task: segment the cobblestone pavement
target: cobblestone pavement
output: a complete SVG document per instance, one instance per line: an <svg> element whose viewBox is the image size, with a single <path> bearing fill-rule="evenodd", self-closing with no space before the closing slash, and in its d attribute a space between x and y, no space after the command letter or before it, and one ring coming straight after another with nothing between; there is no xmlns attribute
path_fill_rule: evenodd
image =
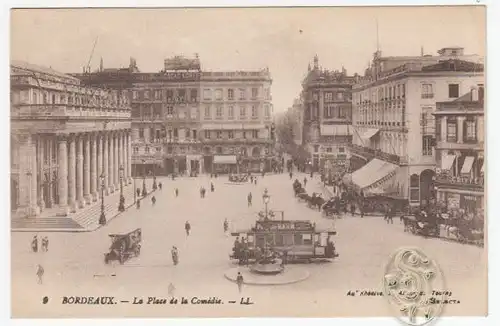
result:
<svg viewBox="0 0 500 326"><path fill-rule="evenodd" d="M132 316L155 317L183 316L368 316L392 314L383 297L347 297L348 290L381 290L384 265L393 251L402 246L418 246L436 260L443 270L448 287L462 304L447 307L448 314L463 315L463 306L476 306L475 315L486 313L486 251L481 248L419 237L405 233L399 219L389 226L380 218L346 217L335 221L338 234L334 240L340 257L332 263L301 265L311 273L310 278L298 284L279 286L245 286L239 295L237 285L226 280L223 273L233 265L228 258L234 239L223 234L223 222L226 217L233 227L242 222L250 225L255 220L257 211L263 209L261 195L266 187L271 195L270 210L285 210L285 218L317 221L323 218L319 212L308 208L293 197L291 182L287 174L259 177L258 184L229 185L226 177L214 178L215 192L210 192L210 178L203 176L197 178L157 179L163 183L163 190L156 193L157 203L153 207L150 201L143 202L140 210L131 209L95 232L77 234L59 233L48 234L50 241L49 252L30 253L31 233L12 233L12 316L53 316L64 317L77 316L106 317ZM136 297L167 297L170 283L175 287L175 296L208 298L212 296L221 298L226 303L213 308L202 305L133 305L124 303L115 305L60 305L62 297L74 295L109 295L121 300L132 300ZM142 228L143 237L141 255L121 265L105 265L102 259L110 244L109 233L127 233L136 228ZM180 264L173 267L169 251L174 244L180 249ZM44 284L38 285L35 273L37 263L45 268ZM250 297L254 305L229 304L228 300L240 300L241 296ZM309 192L322 190L317 182L309 182L306 187ZM193 227L189 237L183 232L186 219ZM253 193L253 207L247 207L247 192ZM202 185L208 190L205 200L200 198L199 190ZM48 304L41 304L44 296L50 297ZM179 188L179 198L175 197L174 188ZM304 174L297 174L297 178L304 179Z"/></svg>

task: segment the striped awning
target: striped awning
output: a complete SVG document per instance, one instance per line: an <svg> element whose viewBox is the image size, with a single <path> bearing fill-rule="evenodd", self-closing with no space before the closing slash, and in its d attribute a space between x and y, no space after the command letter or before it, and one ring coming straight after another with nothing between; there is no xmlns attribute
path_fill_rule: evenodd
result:
<svg viewBox="0 0 500 326"><path fill-rule="evenodd" d="M369 127L361 136L361 138L366 141L369 140L378 133L380 129L370 128Z"/></svg>
<svg viewBox="0 0 500 326"><path fill-rule="evenodd" d="M344 177L347 182L351 182L362 190L373 185L379 181L393 174L397 170L398 166L394 164L381 160L375 158L365 165L351 174Z"/></svg>
<svg viewBox="0 0 500 326"><path fill-rule="evenodd" d="M321 125L320 128L320 132L322 136L347 136L352 135L352 130L351 130L349 125Z"/></svg>
<svg viewBox="0 0 500 326"><path fill-rule="evenodd" d="M456 158L456 156L455 155L451 155L447 154L449 155L443 155L442 158L441 166L442 170L450 170Z"/></svg>
<svg viewBox="0 0 500 326"><path fill-rule="evenodd" d="M213 161L214 164L236 164L237 160L235 155L215 155Z"/></svg>
<svg viewBox="0 0 500 326"><path fill-rule="evenodd" d="M461 173L466 174L470 173L472 168L473 163L475 159L475 158L471 156L466 156L464 162L462 166Z"/></svg>

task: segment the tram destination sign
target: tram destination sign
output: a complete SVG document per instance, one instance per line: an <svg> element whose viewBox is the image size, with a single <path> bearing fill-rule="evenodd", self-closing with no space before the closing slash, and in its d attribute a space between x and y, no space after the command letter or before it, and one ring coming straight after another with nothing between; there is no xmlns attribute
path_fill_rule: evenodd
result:
<svg viewBox="0 0 500 326"><path fill-rule="evenodd" d="M308 221L278 221L271 220L267 221L256 221L256 230L268 231L285 230L296 230L300 231L313 230L314 226Z"/></svg>

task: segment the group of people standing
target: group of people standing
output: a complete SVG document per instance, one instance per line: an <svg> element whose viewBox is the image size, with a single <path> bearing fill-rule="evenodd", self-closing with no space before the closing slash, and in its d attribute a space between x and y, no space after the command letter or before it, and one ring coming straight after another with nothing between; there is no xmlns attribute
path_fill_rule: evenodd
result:
<svg viewBox="0 0 500 326"><path fill-rule="evenodd" d="M46 236L45 236L41 238L41 251L46 252L48 251L49 241L48 237ZM38 252L38 235L35 235L32 240L31 243L31 248L34 253Z"/></svg>

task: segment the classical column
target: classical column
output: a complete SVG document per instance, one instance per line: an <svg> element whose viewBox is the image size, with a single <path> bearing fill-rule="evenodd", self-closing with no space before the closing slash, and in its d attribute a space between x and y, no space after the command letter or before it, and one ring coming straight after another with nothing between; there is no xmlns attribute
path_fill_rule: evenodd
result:
<svg viewBox="0 0 500 326"><path fill-rule="evenodd" d="M127 142L126 146L127 148L127 154L126 152L127 157L128 173L128 182L131 183L132 183L132 159L131 140L131 136L130 131L128 131L126 136Z"/></svg>
<svg viewBox="0 0 500 326"><path fill-rule="evenodd" d="M67 139L62 137L58 139L58 188L59 206L60 210L58 215L62 216L66 216L68 213L68 160Z"/></svg>
<svg viewBox="0 0 500 326"><path fill-rule="evenodd" d="M83 208L85 204L83 194L83 186L84 188L83 181L84 181L83 176L83 165L84 161L83 144L83 135L80 134L76 139L77 162L76 181L77 179L76 186L76 197L77 203L79 208Z"/></svg>
<svg viewBox="0 0 500 326"><path fill-rule="evenodd" d="M119 160L119 156L118 152L119 144L118 145L119 136L118 132L116 132L113 137L114 158L113 161L114 165L113 166L113 176L114 176L113 180L113 184L116 190L120 189L119 188L119 181L118 183L119 175L119 164L120 164Z"/></svg>
<svg viewBox="0 0 500 326"><path fill-rule="evenodd" d="M113 142L114 136L112 132L111 131L108 135L109 150L108 151L108 170L109 176L107 185L109 189L109 192L113 193L115 189L114 186L114 140Z"/></svg>
<svg viewBox="0 0 500 326"><path fill-rule="evenodd" d="M441 121L441 126L440 135L441 141L447 142L447 116L442 116L440 117Z"/></svg>
<svg viewBox="0 0 500 326"><path fill-rule="evenodd" d="M90 144L91 148L90 169L90 192L92 201L96 201L98 197L98 190L99 178L100 174L98 174L97 167L98 160L97 159L97 134L91 134Z"/></svg>
<svg viewBox="0 0 500 326"><path fill-rule="evenodd" d="M91 173L91 153L90 148L91 144L90 139L90 134L86 134L84 140L84 153L83 178L83 193L85 204L89 205L92 201L90 189Z"/></svg>
<svg viewBox="0 0 500 326"><path fill-rule="evenodd" d="M97 142L96 144L97 148L97 169L96 184L96 188L97 194L96 198L100 198L101 192L101 175L102 175L104 171L103 166L103 153L104 153L103 149L104 147L103 142L103 138L104 138L102 133L100 133L96 135Z"/></svg>
<svg viewBox="0 0 500 326"><path fill-rule="evenodd" d="M39 173L38 192L38 204L41 210L45 209L44 192L45 176L44 171L45 161L44 163L45 158L44 151L47 145L47 141L44 137L40 135L38 139L38 169Z"/></svg>
<svg viewBox="0 0 500 326"><path fill-rule="evenodd" d="M106 195L110 194L109 193L109 141L109 137L108 133L103 133L101 141L102 141L102 146L101 150L103 154L102 170L104 174L104 182Z"/></svg>
<svg viewBox="0 0 500 326"><path fill-rule="evenodd" d="M48 145L48 152L47 150L48 155L49 169L49 179L47 180L48 184L48 193L47 195L49 202L45 203L46 207L52 208L54 203L53 184L54 181L52 179L53 175L52 168L52 161L53 153L52 155L53 147L54 143L56 142L54 138L50 137L48 140L47 147Z"/></svg>
<svg viewBox="0 0 500 326"><path fill-rule="evenodd" d="M465 117L458 117L457 120L457 143L463 143L464 129L464 125Z"/></svg>
<svg viewBox="0 0 500 326"><path fill-rule="evenodd" d="M70 212L76 212L76 153L75 142L76 140L74 135L69 137L68 170L68 203L70 208Z"/></svg>

